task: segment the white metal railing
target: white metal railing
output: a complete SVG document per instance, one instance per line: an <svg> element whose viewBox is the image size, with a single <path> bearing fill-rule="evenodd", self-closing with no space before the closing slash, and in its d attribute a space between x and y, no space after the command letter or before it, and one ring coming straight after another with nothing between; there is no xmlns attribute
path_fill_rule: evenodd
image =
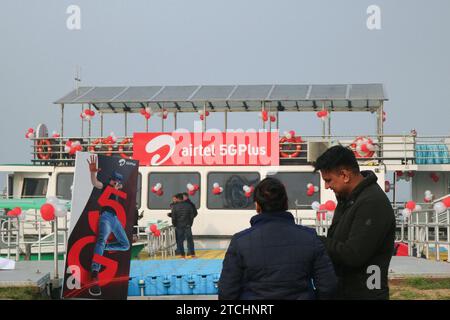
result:
<svg viewBox="0 0 450 320"><path fill-rule="evenodd" d="M411 256L431 258L430 250L435 252L434 258L438 261L441 261L441 248L445 248L447 251L447 261L449 261L450 239L449 240L450 230L450 226L449 222L450 214L450 210L446 210L444 213L438 214L435 210L430 209L426 210L415 211L403 219L397 219L397 230L400 229L400 234L397 234L397 241L407 242L408 246L408 255Z"/></svg>
<svg viewBox="0 0 450 320"><path fill-rule="evenodd" d="M394 161L398 161L403 164L422 162L428 163L432 161L450 163L449 153L450 149L450 136L418 136L411 134L406 135L359 135L371 139L376 146L376 150L372 156L358 158L362 161L368 161L372 160L385 162ZM105 141L105 137L70 137L48 138L34 138L32 148L33 162L44 164L52 164L65 165L70 164L75 160L75 155L70 155L64 151L66 140L79 141L81 146L84 151L92 151L98 154L132 156L132 148L133 144L131 135L130 136L117 137L117 142ZM310 135L302 137L303 142L286 142L280 143L280 151L285 153L289 156L281 158L286 161L300 160L306 161L309 150L307 150L308 142L320 141L327 142L331 145L336 144L351 145L357 136L334 135L328 136L315 136ZM426 150L421 150L424 145L430 147L431 151L432 155L427 155ZM37 145L44 140L48 140L51 145ZM416 157L417 152L423 152L419 157ZM295 149L299 144L300 150ZM432 152L435 148L436 152ZM47 148L50 147L51 151Z"/></svg>
<svg viewBox="0 0 450 320"><path fill-rule="evenodd" d="M21 255L29 253L30 255L34 253L38 255L38 260L41 260L43 253L53 253L56 262L60 253L66 253L67 237L67 217L62 218L58 218L51 222L48 222L42 219L35 214L29 214L28 211L23 211L20 217L15 217L3 216L0 226L0 241L7 246L1 250L6 252L7 259L14 255L16 261L19 261ZM58 219L63 223L63 227L58 228ZM44 252L43 249L52 246L52 250ZM59 233L63 234L63 240L59 242ZM37 240L29 238L30 235L37 236ZM29 248L30 252L27 252L27 247ZM32 251L37 248L37 252ZM57 263L55 265L57 270Z"/></svg>
<svg viewBox="0 0 450 320"><path fill-rule="evenodd" d="M160 229L160 235L156 236L150 232L146 232L147 238L147 247L149 256L153 257L160 254L163 259L167 258L168 255L173 256L175 255L176 239L175 232L175 228L171 225L164 227Z"/></svg>

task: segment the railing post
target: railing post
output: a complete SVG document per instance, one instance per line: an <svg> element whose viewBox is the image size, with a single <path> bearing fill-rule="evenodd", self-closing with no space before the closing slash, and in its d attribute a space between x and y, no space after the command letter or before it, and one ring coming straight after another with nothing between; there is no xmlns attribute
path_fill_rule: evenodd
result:
<svg viewBox="0 0 450 320"><path fill-rule="evenodd" d="M55 276L54 274L54 279L58 279L59 278L58 269L58 219L56 216L53 223L54 225L54 270Z"/></svg>
<svg viewBox="0 0 450 320"><path fill-rule="evenodd" d="M439 219L437 211L435 211L435 241L436 259L438 261L440 261L439 238Z"/></svg>

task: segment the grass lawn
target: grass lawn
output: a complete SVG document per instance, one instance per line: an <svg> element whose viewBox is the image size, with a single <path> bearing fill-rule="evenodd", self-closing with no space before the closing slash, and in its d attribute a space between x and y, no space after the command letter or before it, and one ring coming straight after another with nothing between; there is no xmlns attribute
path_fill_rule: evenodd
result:
<svg viewBox="0 0 450 320"><path fill-rule="evenodd" d="M389 281L390 285L390 298L393 300L450 300L450 278L407 278L403 279L392 279Z"/></svg>
<svg viewBox="0 0 450 320"><path fill-rule="evenodd" d="M35 287L0 287L0 299L3 300L48 300L48 297L40 293L39 289Z"/></svg>

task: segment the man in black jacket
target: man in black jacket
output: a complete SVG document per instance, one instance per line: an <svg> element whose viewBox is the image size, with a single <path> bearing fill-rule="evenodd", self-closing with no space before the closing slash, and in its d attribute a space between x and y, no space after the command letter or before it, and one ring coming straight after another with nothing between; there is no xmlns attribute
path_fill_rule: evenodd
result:
<svg viewBox="0 0 450 320"><path fill-rule="evenodd" d="M332 189L338 201L331 226L328 231L327 237L321 237L333 262L338 279L338 287L337 298L342 299L389 299L388 270L394 246L395 232L395 218L393 209L387 196L377 183L377 176L371 171L360 171L356 158L351 150L342 146L333 146L321 155L315 163L315 171L320 170L326 189Z"/></svg>
<svg viewBox="0 0 450 320"><path fill-rule="evenodd" d="M172 205L172 209L170 215L168 216L172 218L172 223L175 228L177 247L176 254L181 256L183 258L185 257L184 244L184 240L187 239L188 256L195 258L195 252L193 239L191 227L192 227L196 212L191 204L183 200L183 196L181 193L174 196L176 200Z"/></svg>
<svg viewBox="0 0 450 320"><path fill-rule="evenodd" d="M288 200L285 188L279 180L272 178L266 178L257 185L254 192L254 198L257 214L250 219L251 227L234 235L227 250L219 282L219 299L224 300L291 299L329 299L333 297L337 282L333 267L322 243L317 236L315 230L295 224L293 215L286 211L288 207Z"/></svg>

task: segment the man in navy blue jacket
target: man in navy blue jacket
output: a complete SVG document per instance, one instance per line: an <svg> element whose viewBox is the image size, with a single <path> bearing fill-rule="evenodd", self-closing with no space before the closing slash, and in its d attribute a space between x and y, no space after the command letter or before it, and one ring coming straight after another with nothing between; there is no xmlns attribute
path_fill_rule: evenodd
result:
<svg viewBox="0 0 450 320"><path fill-rule="evenodd" d="M334 297L337 281L331 261L326 252L324 246L317 236L315 230L295 224L293 215L286 211L288 207L288 197L284 186L279 180L272 178L266 178L257 185L254 192L254 199L258 214L252 217L250 221L251 227L234 235L231 241L224 260L222 272L219 281L219 299L223 300L266 299L330 299Z"/></svg>

